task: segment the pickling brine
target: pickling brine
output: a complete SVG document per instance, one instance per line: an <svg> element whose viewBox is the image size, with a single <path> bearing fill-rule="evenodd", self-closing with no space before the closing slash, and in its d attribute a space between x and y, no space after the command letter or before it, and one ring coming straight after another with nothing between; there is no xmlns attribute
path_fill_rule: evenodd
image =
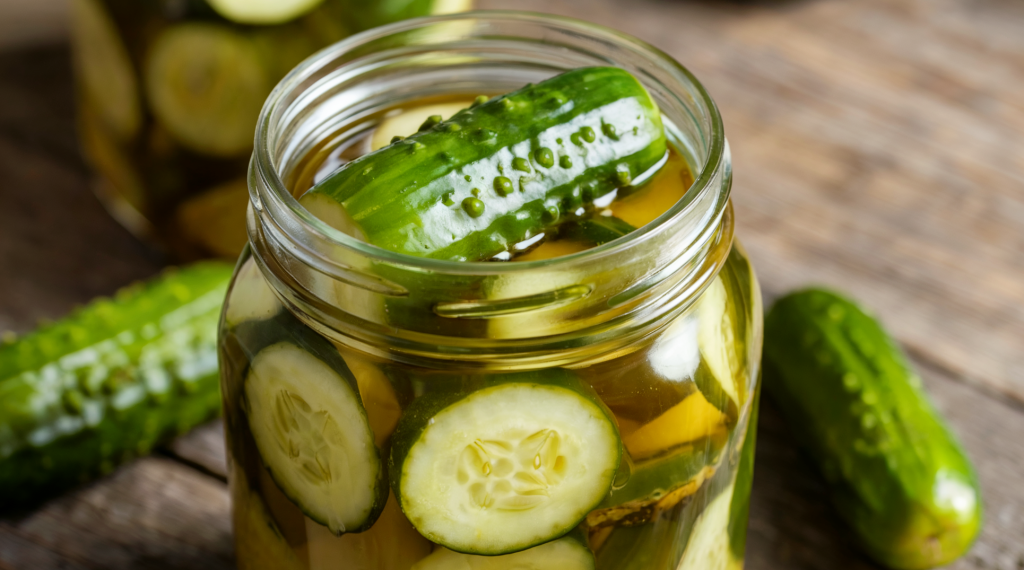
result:
<svg viewBox="0 0 1024 570"><path fill-rule="evenodd" d="M532 15L506 14L387 27L361 44L323 53L296 83L283 85L259 129L268 146L257 149L250 181L259 200L249 212L250 244L240 261L221 316L220 353L237 555L240 568L349 569L721 569L742 567L754 452L762 312L758 287L747 257L733 238L729 160L716 111L695 81L651 51L619 69L574 63L562 74L536 62L549 51L532 40L553 28L564 31L562 48L580 50L600 39L612 61L639 43L587 24ZM666 73L660 83L699 94L684 98L638 81L641 71ZM444 69L462 78L438 92L433 76ZM685 123L705 116L707 132Z"/></svg>

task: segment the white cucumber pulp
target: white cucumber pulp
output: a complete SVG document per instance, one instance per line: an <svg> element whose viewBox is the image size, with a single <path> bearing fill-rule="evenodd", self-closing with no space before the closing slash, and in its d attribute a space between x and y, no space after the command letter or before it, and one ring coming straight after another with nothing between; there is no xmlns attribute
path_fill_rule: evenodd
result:
<svg viewBox="0 0 1024 570"><path fill-rule="evenodd" d="M336 534L365 530L375 521L386 498L379 455L369 423L352 378L346 378L308 350L289 342L280 342L262 349L253 360L245 384L245 395L250 428L264 463L278 487L312 519L326 526Z"/></svg>
<svg viewBox="0 0 1024 570"><path fill-rule="evenodd" d="M261 25L278 24L283 23L298 17L313 9L323 2L323 0L207 0L211 7L224 18L236 23Z"/></svg>
<svg viewBox="0 0 1024 570"><path fill-rule="evenodd" d="M595 565L593 554L583 543L573 537L565 537L524 551L500 556L486 556L458 553L442 547L412 566L411 570L588 570L592 570Z"/></svg>
<svg viewBox="0 0 1024 570"><path fill-rule="evenodd" d="M721 276L717 276L698 301L697 307L699 320L698 341L700 355L719 385L715 388L722 391L731 401L734 406L738 406L740 402L736 381L739 364L735 355L736 338L726 289ZM706 393L705 396L714 403L717 403L714 396ZM698 384L698 388L705 389Z"/></svg>
<svg viewBox="0 0 1024 570"><path fill-rule="evenodd" d="M727 489L716 497L705 508L695 523L690 535L685 552L678 566L678 570L728 570L733 562L729 544L729 529L730 507L734 486L730 484Z"/></svg>
<svg viewBox="0 0 1024 570"><path fill-rule="evenodd" d="M493 555L515 552L555 539L570 531L608 494L620 460L621 448L616 427L604 407L574 388L555 384L507 382L478 390L432 414L407 413L393 439L392 476L398 478L396 492L404 512L419 532L432 541L459 552ZM410 421L422 427L410 430Z"/></svg>

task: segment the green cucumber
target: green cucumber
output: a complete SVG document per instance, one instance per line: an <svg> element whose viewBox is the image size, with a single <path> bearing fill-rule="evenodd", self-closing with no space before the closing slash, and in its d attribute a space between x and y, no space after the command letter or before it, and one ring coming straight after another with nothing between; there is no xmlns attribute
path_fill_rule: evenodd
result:
<svg viewBox="0 0 1024 570"><path fill-rule="evenodd" d="M832 500L869 555L887 566L898 569L920 569L945 564L966 552L980 529L982 504L976 473L962 448L928 399L906 357L878 323L853 302L831 291L810 288L778 299L765 320L764 383L770 395L784 413L795 436L813 458L829 483Z"/></svg>
<svg viewBox="0 0 1024 570"><path fill-rule="evenodd" d="M298 17L318 6L324 0L206 0L217 13L230 21L241 24L260 25L266 25L281 24Z"/></svg>
<svg viewBox="0 0 1024 570"><path fill-rule="evenodd" d="M0 346L0 508L29 503L109 471L133 456L144 454L162 442L216 415L220 408L217 366L216 337L219 312L231 274L230 264L204 263L168 273L146 284L123 289L114 298L95 301L65 319Z"/></svg>
<svg viewBox="0 0 1024 570"><path fill-rule="evenodd" d="M460 553L441 547L428 556L412 566L411 570L448 570L452 569L469 570L593 570L595 566L594 557L588 547L585 539L579 531L575 531L559 539L519 552L498 556L484 556Z"/></svg>
<svg viewBox="0 0 1024 570"><path fill-rule="evenodd" d="M701 296L696 305L696 313L699 320L698 341L700 356L700 365L693 376L697 386L709 401L724 413L735 420L741 403L737 379L743 375L740 355L736 351L736 347L741 344L737 337L735 326L738 322L743 322L743 318L734 313L738 299L731 299L723 281L724 277L721 273L711 283Z"/></svg>
<svg viewBox="0 0 1024 570"><path fill-rule="evenodd" d="M734 558L743 561L745 553L747 530L752 489L758 422L760 391L760 384L755 395L751 412L745 428L744 443L740 453L729 516L729 542Z"/></svg>
<svg viewBox="0 0 1024 570"><path fill-rule="evenodd" d="M632 471L624 485L611 491L598 507L586 516L587 528L596 529L614 525L630 526L648 523L661 512L669 511L682 501L694 494L717 470L727 438L723 433L677 448L673 453L642 462L632 467Z"/></svg>
<svg viewBox="0 0 1024 570"><path fill-rule="evenodd" d="M404 254L443 259L478 261L490 258L560 222L576 218L578 209L589 207L594 199L630 185L659 165L666 155L667 146L659 110L637 78L618 68L579 68L472 107L407 138L352 161L315 186L303 198L303 203L317 200L316 212L323 217L347 220L336 229L356 235L380 247ZM345 215L323 215L331 203Z"/></svg>
<svg viewBox="0 0 1024 570"><path fill-rule="evenodd" d="M265 320L279 315L284 309L272 287L266 280L260 268L253 257L249 256L246 260L240 264L225 303L224 312L225 323L230 327L236 327L241 324Z"/></svg>
<svg viewBox="0 0 1024 570"><path fill-rule="evenodd" d="M729 524L730 520L730 507L735 487L730 485L706 505L693 525L682 557L677 566L677 570L728 570L733 564L730 546Z"/></svg>
<svg viewBox="0 0 1024 570"><path fill-rule="evenodd" d="M423 536L454 551L471 554L494 555L517 552L560 537L576 527L608 494L618 469L622 449L614 419L595 394L572 373L561 368L476 378L480 387L432 393L419 397L405 412L392 438L390 468L392 486L404 513Z"/></svg>
<svg viewBox="0 0 1024 570"><path fill-rule="evenodd" d="M590 244L596 246L615 240L635 230L631 224L613 216L598 215L588 219L568 223L559 231L559 237Z"/></svg>
<svg viewBox="0 0 1024 570"><path fill-rule="evenodd" d="M331 343L308 328L288 311L282 311L273 318L243 322L232 331L244 351L252 355L244 383L243 409L262 461L277 486L311 519L325 526L336 535L363 531L371 527L383 510L388 494L384 468L374 434L362 402L357 381L342 356Z"/></svg>
<svg viewBox="0 0 1024 570"><path fill-rule="evenodd" d="M245 154L251 150L255 125L260 110L273 85L256 44L247 36L226 26L201 22L175 25L163 30L151 46L145 61L145 83L148 100L156 118L181 145L197 153L217 157L232 157Z"/></svg>

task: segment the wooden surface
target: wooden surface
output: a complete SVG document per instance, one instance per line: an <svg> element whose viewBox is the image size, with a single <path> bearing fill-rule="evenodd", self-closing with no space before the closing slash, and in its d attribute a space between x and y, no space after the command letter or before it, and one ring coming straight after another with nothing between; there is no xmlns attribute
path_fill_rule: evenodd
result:
<svg viewBox="0 0 1024 570"><path fill-rule="evenodd" d="M971 553L950 567L960 569L1024 570L1024 103L1024 5L1015 0L830 0L761 4L667 0L483 0L484 7L515 7L584 17L642 37L676 57L702 79L722 109L737 171L734 193L740 235L752 255L768 298L807 283L832 284L852 293L873 308L911 352L938 406L947 414L979 469L986 506L985 530ZM60 46L0 56L0 330L25 331L41 318L58 318L74 305L156 272L164 261L117 226L88 191L88 175L75 146L67 53ZM34 512L0 518L0 569L101 568L232 568L230 530L220 427L214 423L88 487L56 499ZM769 401L765 401L761 420L747 558L747 569L874 569L852 546L824 497L820 482L788 440L786 428Z"/></svg>

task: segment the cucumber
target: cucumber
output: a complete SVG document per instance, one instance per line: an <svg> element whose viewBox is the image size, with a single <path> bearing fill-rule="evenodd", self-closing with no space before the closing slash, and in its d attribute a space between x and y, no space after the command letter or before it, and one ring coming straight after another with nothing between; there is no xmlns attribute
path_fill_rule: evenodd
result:
<svg viewBox="0 0 1024 570"><path fill-rule="evenodd" d="M324 6L335 10L338 17L341 17L352 32L357 32L407 19L437 14L449 13L468 10L472 5L471 0L406 0L396 1L332 0Z"/></svg>
<svg viewBox="0 0 1024 570"><path fill-rule="evenodd" d="M336 535L363 531L371 527L383 509L388 495L384 469L373 431L362 402L357 381L334 346L304 325L285 310L272 319L242 323L234 332L245 351L254 353L244 383L243 408L246 412L249 427L264 465L279 488L311 519L325 526Z"/></svg>
<svg viewBox="0 0 1024 570"><path fill-rule="evenodd" d="M247 181L243 178L219 185L187 200L179 206L176 215L177 227L187 241L202 248L203 252L227 259L237 259L247 241L246 220L246 211L249 201Z"/></svg>
<svg viewBox="0 0 1024 570"><path fill-rule="evenodd" d="M730 485L704 508L693 526L683 555L676 570L729 570L735 563L730 548L730 536L729 532L730 508L735 486Z"/></svg>
<svg viewBox="0 0 1024 570"><path fill-rule="evenodd" d="M264 101L274 84L258 54L257 45L246 36L228 27L210 23L199 22L175 25L162 31L153 42L145 61L145 82L147 98L157 119L180 144L197 153L217 157L233 157L246 154L252 148L255 125Z"/></svg>
<svg viewBox="0 0 1024 570"><path fill-rule="evenodd" d="M575 531L559 539L519 552L498 556L481 556L454 552L442 547L413 566L411 570L448 570L452 569L469 570L593 570L595 566L594 557L581 533Z"/></svg>
<svg viewBox="0 0 1024 570"><path fill-rule="evenodd" d="M233 476L231 481L232 501L232 521L238 570L299 570L304 567L282 533L261 496L257 493L250 490L243 477Z"/></svg>
<svg viewBox="0 0 1024 570"><path fill-rule="evenodd" d="M249 256L238 268L224 307L224 321L230 327L236 327L241 324L269 319L278 315L284 310L283 306L274 292L272 286L267 282L254 258Z"/></svg>
<svg viewBox="0 0 1024 570"><path fill-rule="evenodd" d="M906 357L878 323L853 302L835 293L818 288L795 292L778 300L765 318L764 379L767 391L785 414L795 436L820 468L830 487L833 502L868 554L886 566L898 569L928 568L947 563L967 551L980 529L982 504L976 474L967 456L928 399Z"/></svg>
<svg viewBox="0 0 1024 570"><path fill-rule="evenodd" d="M280 24L296 18L316 8L324 0L206 0L217 13L228 20L239 24L260 25Z"/></svg>
<svg viewBox="0 0 1024 570"><path fill-rule="evenodd" d="M708 402L701 392L695 392L660 416L622 436L623 443L633 460L641 460L664 453L678 446L709 437L716 433L725 431L727 419L719 410Z"/></svg>
<svg viewBox="0 0 1024 570"><path fill-rule="evenodd" d="M733 313L738 300L730 299L721 273L712 282L697 301L697 315L699 320L698 341L701 363L695 373L694 379L698 387L709 401L732 418L736 418L741 404L740 393L737 380L743 373L740 356L736 351L736 347L742 345L737 336L735 325L744 319Z"/></svg>
<svg viewBox="0 0 1024 570"><path fill-rule="evenodd" d="M105 127L121 141L125 141L135 136L141 127L142 115L137 81L130 57L114 22L98 0L74 0L71 5L71 35L75 69L81 93L91 107L95 108Z"/></svg>
<svg viewBox="0 0 1024 570"><path fill-rule="evenodd" d="M568 370L551 369L478 378L481 386L474 390L444 391L421 396L405 412L392 438L390 468L392 486L404 513L423 536L454 551L471 554L494 555L517 552L560 537L575 527L610 492L622 451L613 417L587 386Z"/></svg>
<svg viewBox="0 0 1024 570"><path fill-rule="evenodd" d="M700 489L706 480L714 475L723 456L722 452L727 441L726 433L718 433L713 436L694 442L671 453L635 465L624 485L613 490L594 511L586 516L586 526L592 530L614 525L635 525L644 524L652 520L660 513L670 510Z"/></svg>
<svg viewBox="0 0 1024 570"><path fill-rule="evenodd" d="M594 199L638 181L662 161L668 150L658 108L641 84L626 71L615 68L580 68L462 111L432 127L352 161L313 187L303 199L326 196L356 224L366 241L395 252L432 258L477 261L492 257L562 221L573 219L579 209L589 206Z"/></svg>
<svg viewBox="0 0 1024 570"><path fill-rule="evenodd" d="M97 300L59 322L0 345L0 508L27 504L101 474L109 473L115 466L216 415L220 408L217 367L216 338L219 312L231 274L230 264L203 263L168 273L146 284L123 289L112 299Z"/></svg>
<svg viewBox="0 0 1024 570"><path fill-rule="evenodd" d="M568 223L559 231L559 237L598 246L619 238L635 230L631 224L613 216L598 215L588 219Z"/></svg>
<svg viewBox="0 0 1024 570"><path fill-rule="evenodd" d="M734 559L741 561L744 559L752 486L758 423L760 392L759 385L745 430L744 442L740 452L740 460L736 470L736 476L729 517L729 543Z"/></svg>

